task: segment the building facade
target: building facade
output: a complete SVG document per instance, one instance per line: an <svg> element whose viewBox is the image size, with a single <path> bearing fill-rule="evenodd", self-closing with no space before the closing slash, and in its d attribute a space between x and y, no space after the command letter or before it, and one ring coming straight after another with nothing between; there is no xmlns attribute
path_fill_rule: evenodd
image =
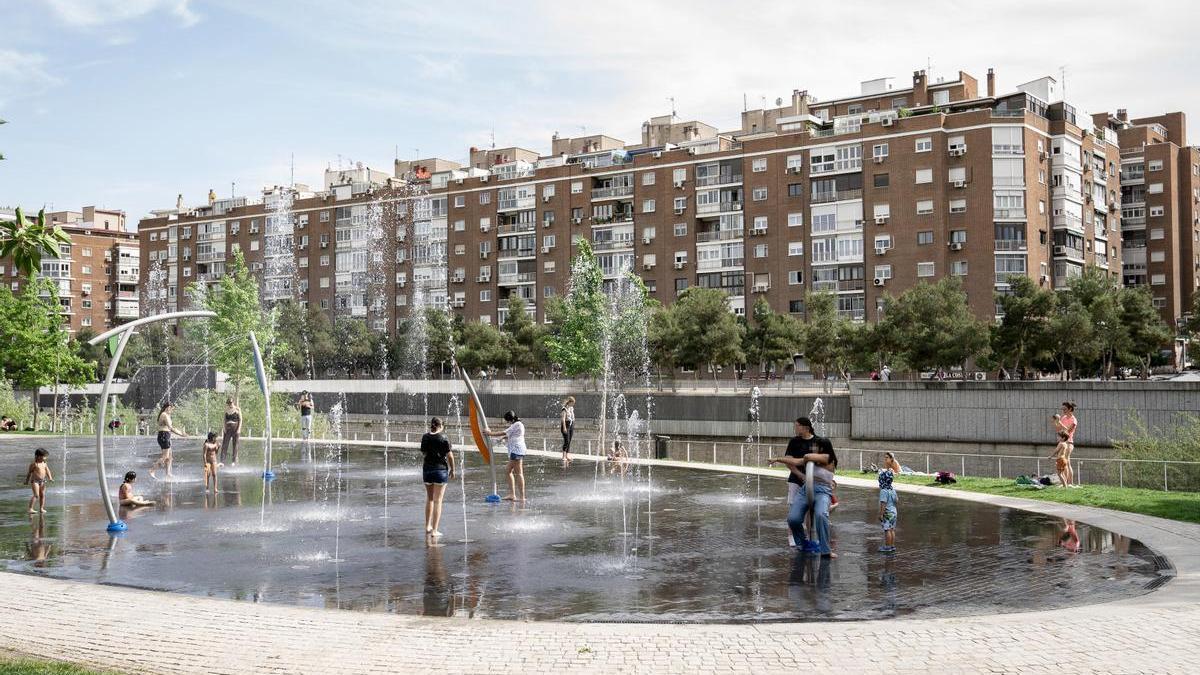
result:
<svg viewBox="0 0 1200 675"><path fill-rule="evenodd" d="M397 161L390 176L364 168L327 172L324 189L274 188L255 200L211 198L207 206L163 211L141 222L142 270L150 309L187 307L186 286L219 278L233 250L240 249L275 298L291 297L341 315L362 317L379 329L396 326L416 307L443 307L469 321L503 323L509 298L517 294L536 318L546 320L546 299L566 293L578 241L589 241L609 282L628 270L641 277L652 296L667 305L685 289L697 286L724 290L732 311L743 315L761 297L775 310L803 317L806 291L835 293L840 313L855 320L878 320L885 300L920 282L959 277L977 317L995 318L994 293L1007 291L1012 276L1025 276L1048 288L1060 289L1090 266L1155 288L1155 304L1176 317L1197 284L1196 153L1184 145L1182 115L1130 121L1107 115L1087 116L1063 101L1054 78L1036 79L1000 95L990 70L984 84L966 73L933 82L919 70L902 89L887 79L863 82L858 96L822 100L800 90L774 108L743 111L740 129L722 132L712 125L665 116L646 121L637 144L602 135L551 139L549 155L518 147L470 150L466 165L436 158ZM1174 200L1152 216L1136 211L1135 168L1142 157L1169 176L1147 204ZM1141 269L1122 253L1149 246L1151 253ZM1162 234L1144 223L1162 217Z"/></svg>
<svg viewBox="0 0 1200 675"><path fill-rule="evenodd" d="M140 249L138 234L126 229L125 212L88 206L79 211L46 212L46 223L58 225L70 236L71 243L60 245L60 258L43 257L39 276L53 280L56 284L64 322L71 332L90 330L94 333L101 333L122 322L139 317ZM18 274L10 259L0 257L0 281L7 284L14 293L20 292L28 280ZM15 219L15 213L0 212L0 220Z"/></svg>

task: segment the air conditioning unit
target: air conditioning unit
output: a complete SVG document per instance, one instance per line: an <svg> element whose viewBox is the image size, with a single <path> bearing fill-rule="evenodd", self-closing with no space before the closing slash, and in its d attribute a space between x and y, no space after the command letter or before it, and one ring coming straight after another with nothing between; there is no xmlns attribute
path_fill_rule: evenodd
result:
<svg viewBox="0 0 1200 675"><path fill-rule="evenodd" d="M457 185L462 185L464 184L464 180L462 179L458 179L455 181Z"/></svg>
<svg viewBox="0 0 1200 675"><path fill-rule="evenodd" d="M793 166L788 168L788 173L799 175L802 171L802 166Z"/></svg>
<svg viewBox="0 0 1200 675"><path fill-rule="evenodd" d="M964 188L965 186L965 181L963 180L954 180L956 181L952 181L953 187L958 188Z"/></svg>
<svg viewBox="0 0 1200 675"><path fill-rule="evenodd" d="M675 208L674 210L674 214L677 215L683 215L686 209L684 208Z"/></svg>
<svg viewBox="0 0 1200 675"><path fill-rule="evenodd" d="M966 147L953 147L949 149L949 154L952 156L964 156L966 153Z"/></svg>
<svg viewBox="0 0 1200 675"><path fill-rule="evenodd" d="M886 117L881 120L881 126L888 127L893 126L895 121L894 118Z"/></svg>
<svg viewBox="0 0 1200 675"><path fill-rule="evenodd" d="M1115 213L1117 210L1117 206L1115 202L1109 204L1109 211Z"/></svg>
<svg viewBox="0 0 1200 675"><path fill-rule="evenodd" d="M543 203L549 203L551 199L551 195L543 195L542 199Z"/></svg>
<svg viewBox="0 0 1200 675"><path fill-rule="evenodd" d="M1066 255L1067 249L1065 246L1053 246L1053 253L1055 256Z"/></svg>
<svg viewBox="0 0 1200 675"><path fill-rule="evenodd" d="M1038 156L1038 158L1041 162L1045 160L1047 156L1046 152L1043 150L1044 151L1039 151Z"/></svg>
<svg viewBox="0 0 1200 675"><path fill-rule="evenodd" d="M652 243L652 238L648 237L643 237L642 242L643 244L648 245Z"/></svg>
<svg viewBox="0 0 1200 675"><path fill-rule="evenodd" d="M682 189L684 186L686 181L674 181L673 186L678 189Z"/></svg>
<svg viewBox="0 0 1200 675"><path fill-rule="evenodd" d="M886 279L881 277L875 277L873 280L873 286L880 287L885 285Z"/></svg>
<svg viewBox="0 0 1200 675"><path fill-rule="evenodd" d="M320 249L324 249L328 248L329 242L325 241L321 241L323 242L320 242Z"/></svg>
<svg viewBox="0 0 1200 675"><path fill-rule="evenodd" d="M654 268L656 266L652 263L647 263L643 264L643 269L646 270L650 270Z"/></svg>
<svg viewBox="0 0 1200 675"><path fill-rule="evenodd" d="M755 284L753 288L753 292L761 293L766 292L770 289L769 284Z"/></svg>
<svg viewBox="0 0 1200 675"><path fill-rule="evenodd" d="M688 152L689 155L696 155L697 153L697 148L692 147L694 148L688 148L687 152Z"/></svg>
<svg viewBox="0 0 1200 675"><path fill-rule="evenodd" d="M681 261L676 261L674 264L674 269L683 269L686 263Z"/></svg>
<svg viewBox="0 0 1200 675"><path fill-rule="evenodd" d="M572 224L573 224L577 225L582 223L582 217L575 217L577 218L572 218Z"/></svg>
<svg viewBox="0 0 1200 675"><path fill-rule="evenodd" d="M874 218L875 224L879 225L883 225L887 223L888 217L886 216L878 216Z"/></svg>
<svg viewBox="0 0 1200 675"><path fill-rule="evenodd" d="M552 247L548 246L543 246L541 250L543 254L548 254L552 251Z"/></svg>
<svg viewBox="0 0 1200 675"><path fill-rule="evenodd" d="M879 246L874 249L876 254L881 256L886 254L890 247L886 246Z"/></svg>
<svg viewBox="0 0 1200 675"><path fill-rule="evenodd" d="M660 151L656 151L652 153L652 157L656 159L661 158L662 156L662 152Z"/></svg>
<svg viewBox="0 0 1200 675"><path fill-rule="evenodd" d="M964 245L960 242L950 242L948 246L951 251L959 251L963 250Z"/></svg>
<svg viewBox="0 0 1200 675"><path fill-rule="evenodd" d="M484 233L488 232L490 229L490 225L481 225L480 227L480 231Z"/></svg>
<svg viewBox="0 0 1200 675"><path fill-rule="evenodd" d="M548 228L552 227L553 223L553 221L545 220L543 222L543 226L544 228Z"/></svg>
<svg viewBox="0 0 1200 675"><path fill-rule="evenodd" d="M480 260L481 259L487 259L489 256L489 252L485 251L483 251L479 253Z"/></svg>
<svg viewBox="0 0 1200 675"><path fill-rule="evenodd" d="M767 230L766 228L751 228L750 231L751 236L762 236L766 234Z"/></svg>
<svg viewBox="0 0 1200 675"><path fill-rule="evenodd" d="M489 178L489 176L487 175L483 175L479 177L481 183L487 183Z"/></svg>
<svg viewBox="0 0 1200 675"><path fill-rule="evenodd" d="M481 276L477 277L477 283L483 283L490 282L490 276Z"/></svg>
<svg viewBox="0 0 1200 675"><path fill-rule="evenodd" d="M875 156L874 155L873 160L875 164L881 164L885 161L885 156Z"/></svg>
<svg viewBox="0 0 1200 675"><path fill-rule="evenodd" d="M398 288L402 288L406 287L406 281L402 280L395 283Z"/></svg>
<svg viewBox="0 0 1200 675"><path fill-rule="evenodd" d="M465 281L465 277L461 276L455 276L451 278L452 283L462 283Z"/></svg>
<svg viewBox="0 0 1200 675"><path fill-rule="evenodd" d="M1045 283L1049 281L1049 276L1047 275L1042 275L1038 278L1040 283Z"/></svg>

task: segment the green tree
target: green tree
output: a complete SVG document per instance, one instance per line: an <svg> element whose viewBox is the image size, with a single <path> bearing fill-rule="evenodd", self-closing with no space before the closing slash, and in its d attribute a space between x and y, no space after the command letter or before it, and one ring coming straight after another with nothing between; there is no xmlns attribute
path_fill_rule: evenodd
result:
<svg viewBox="0 0 1200 675"><path fill-rule="evenodd" d="M948 277L935 284L920 283L908 289L898 297L886 299L881 324L898 346L897 356L911 370L919 371L934 368L947 370L955 366L961 367L965 377L969 360L985 353L988 349L989 332L985 323L976 319L970 310L959 280L954 277Z"/></svg>
<svg viewBox="0 0 1200 675"><path fill-rule="evenodd" d="M70 236L58 225L47 227L44 208L40 210L35 222L27 222L21 209L17 207L15 221L0 222L0 258L10 258L14 267L19 273L28 278L32 278L35 273L40 271L42 257L47 254L54 258L61 258L60 244L71 244Z"/></svg>
<svg viewBox="0 0 1200 675"><path fill-rule="evenodd" d="M501 333L491 324L469 322L463 324L459 341L455 354L455 362L469 373L489 371L506 366L508 356Z"/></svg>
<svg viewBox="0 0 1200 675"><path fill-rule="evenodd" d="M680 340L679 328L675 313L657 303L651 310L647 328L648 335L647 345L651 362L657 372L660 390L662 385L662 372L664 368L671 372L678 365L676 359L676 348Z"/></svg>
<svg viewBox="0 0 1200 675"><path fill-rule="evenodd" d="M1004 317L992 332L992 350L1000 364L1015 373L1024 371L1048 349L1047 335L1058 307L1058 298L1052 290L1042 288L1026 276L1014 275L1010 280L1010 291L1006 293L996 293L995 298Z"/></svg>
<svg viewBox="0 0 1200 675"><path fill-rule="evenodd" d="M586 239L578 243L579 251L572 266L570 288L560 310L556 308L552 318L555 322L555 329L545 338L550 359L561 366L564 373L572 377L581 375L596 376L603 366L602 342L603 338L603 320L605 313L605 297L603 291L603 274L592 250Z"/></svg>
<svg viewBox="0 0 1200 675"><path fill-rule="evenodd" d="M695 368L697 376L702 368L710 369L716 384L718 366L733 365L743 363L745 357L742 347L743 328L729 309L727 294L717 289L693 287L683 292L669 310L674 313L679 337L676 347L675 358L677 363Z"/></svg>
<svg viewBox="0 0 1200 675"><path fill-rule="evenodd" d="M747 361L759 365L760 372L765 373L775 370L781 370L791 363L800 348L802 330L800 324L790 316L774 312L765 298L760 297L753 306L745 335L744 349Z"/></svg>
<svg viewBox="0 0 1200 675"><path fill-rule="evenodd" d="M34 423L36 428L39 407L35 403L38 388L55 384L82 384L90 380L95 373L95 364L84 361L79 355L77 346L71 344L68 333L63 327L56 285L44 279L35 279L26 284L20 296L14 296L6 285L0 285L0 354L0 377L11 380L18 389L34 390Z"/></svg>
<svg viewBox="0 0 1200 675"><path fill-rule="evenodd" d="M426 366L429 372L436 373L440 378L443 373L445 364L452 360L454 352L453 333L450 320L445 311L431 307L424 309L426 345Z"/></svg>
<svg viewBox="0 0 1200 675"><path fill-rule="evenodd" d="M1129 338L1125 341L1122 357L1123 361L1137 364L1140 376L1144 378L1148 377L1152 358L1172 340L1172 331L1162 319L1158 310L1154 308L1151 294L1147 288L1143 286L1132 288L1122 288L1120 294L1122 322Z"/></svg>
<svg viewBox="0 0 1200 675"><path fill-rule="evenodd" d="M1087 311L1091 322L1101 378L1110 377L1119 354L1128 352L1130 347L1129 334L1122 320L1122 311L1120 295L1121 287L1116 278L1097 268L1086 268L1082 275L1069 280L1067 294Z"/></svg>
<svg viewBox="0 0 1200 675"><path fill-rule="evenodd" d="M822 381L826 380L830 373L836 371L840 360L841 343L840 338L845 332L844 324L850 321L838 313L836 306L836 299L833 294L825 292L808 292L805 299L806 319L803 325L802 342L804 356L810 367Z"/></svg>
<svg viewBox="0 0 1200 675"><path fill-rule="evenodd" d="M514 294L509 297L507 305L507 317L502 329L505 339L505 346L509 354L509 365L527 370L532 373L537 374L544 372L547 361L547 351L545 345L545 330L526 312L526 302L518 295Z"/></svg>
<svg viewBox="0 0 1200 675"><path fill-rule="evenodd" d="M205 308L217 314L203 326L189 326L189 336L207 340L212 364L227 374L234 387L234 398L239 399L242 385L255 377L253 352L249 343L249 334L253 332L263 352L264 366L268 373L273 372L273 356L288 352L288 345L276 341L274 330L274 310L264 311L259 301L258 281L250 274L241 251L237 249L227 268L227 272L211 290L201 294L197 286L192 287L193 295L201 298Z"/></svg>
<svg viewBox="0 0 1200 675"><path fill-rule="evenodd" d="M1080 301L1067 295L1059 300L1059 307L1050 320L1045 337L1046 341L1045 352L1063 378L1068 380L1077 363L1091 363L1099 356L1100 350L1090 314Z"/></svg>

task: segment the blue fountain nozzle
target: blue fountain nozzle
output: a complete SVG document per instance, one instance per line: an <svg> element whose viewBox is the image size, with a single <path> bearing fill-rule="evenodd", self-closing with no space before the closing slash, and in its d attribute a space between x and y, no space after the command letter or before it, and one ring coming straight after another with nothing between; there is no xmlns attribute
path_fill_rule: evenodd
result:
<svg viewBox="0 0 1200 675"><path fill-rule="evenodd" d="M500 496L494 493L486 496L485 501L488 503L499 503L501 500Z"/></svg>
<svg viewBox="0 0 1200 675"><path fill-rule="evenodd" d="M276 476L274 472L269 470L265 470L262 475L263 480L268 481L274 480Z"/></svg>
<svg viewBox="0 0 1200 675"><path fill-rule="evenodd" d="M124 521L120 520L116 520L116 521L109 523L106 529L109 532L123 532L127 531L128 527Z"/></svg>

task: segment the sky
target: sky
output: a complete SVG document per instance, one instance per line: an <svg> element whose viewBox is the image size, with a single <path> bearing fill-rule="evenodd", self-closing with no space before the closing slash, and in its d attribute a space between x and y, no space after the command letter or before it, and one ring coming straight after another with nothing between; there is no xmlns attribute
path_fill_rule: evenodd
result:
<svg viewBox="0 0 1200 675"><path fill-rule="evenodd" d="M983 81L988 67L995 67L1000 94L1043 75L1065 76L1066 99L1083 112L1128 110L1133 117L1180 109L1200 121L1200 44L1195 39L1200 3L1018 0L1000 3L943 0L806 2L537 1L416 3L382 0L0 0L0 119L0 154L0 207L73 209L89 204L126 210L132 224L154 208L171 208L180 192L187 204L203 204L210 187L220 194L256 195L263 186L288 183L294 166L296 182L320 186L324 169L357 162L390 172L393 158L440 157L465 163L468 147L519 146L548 154L551 137L601 133L638 143L642 121L675 109L682 119L699 119L725 130L737 127L744 100L754 109L803 88L822 99L857 95L860 81L889 76L906 88L915 69L931 67L932 81L964 70Z"/></svg>

